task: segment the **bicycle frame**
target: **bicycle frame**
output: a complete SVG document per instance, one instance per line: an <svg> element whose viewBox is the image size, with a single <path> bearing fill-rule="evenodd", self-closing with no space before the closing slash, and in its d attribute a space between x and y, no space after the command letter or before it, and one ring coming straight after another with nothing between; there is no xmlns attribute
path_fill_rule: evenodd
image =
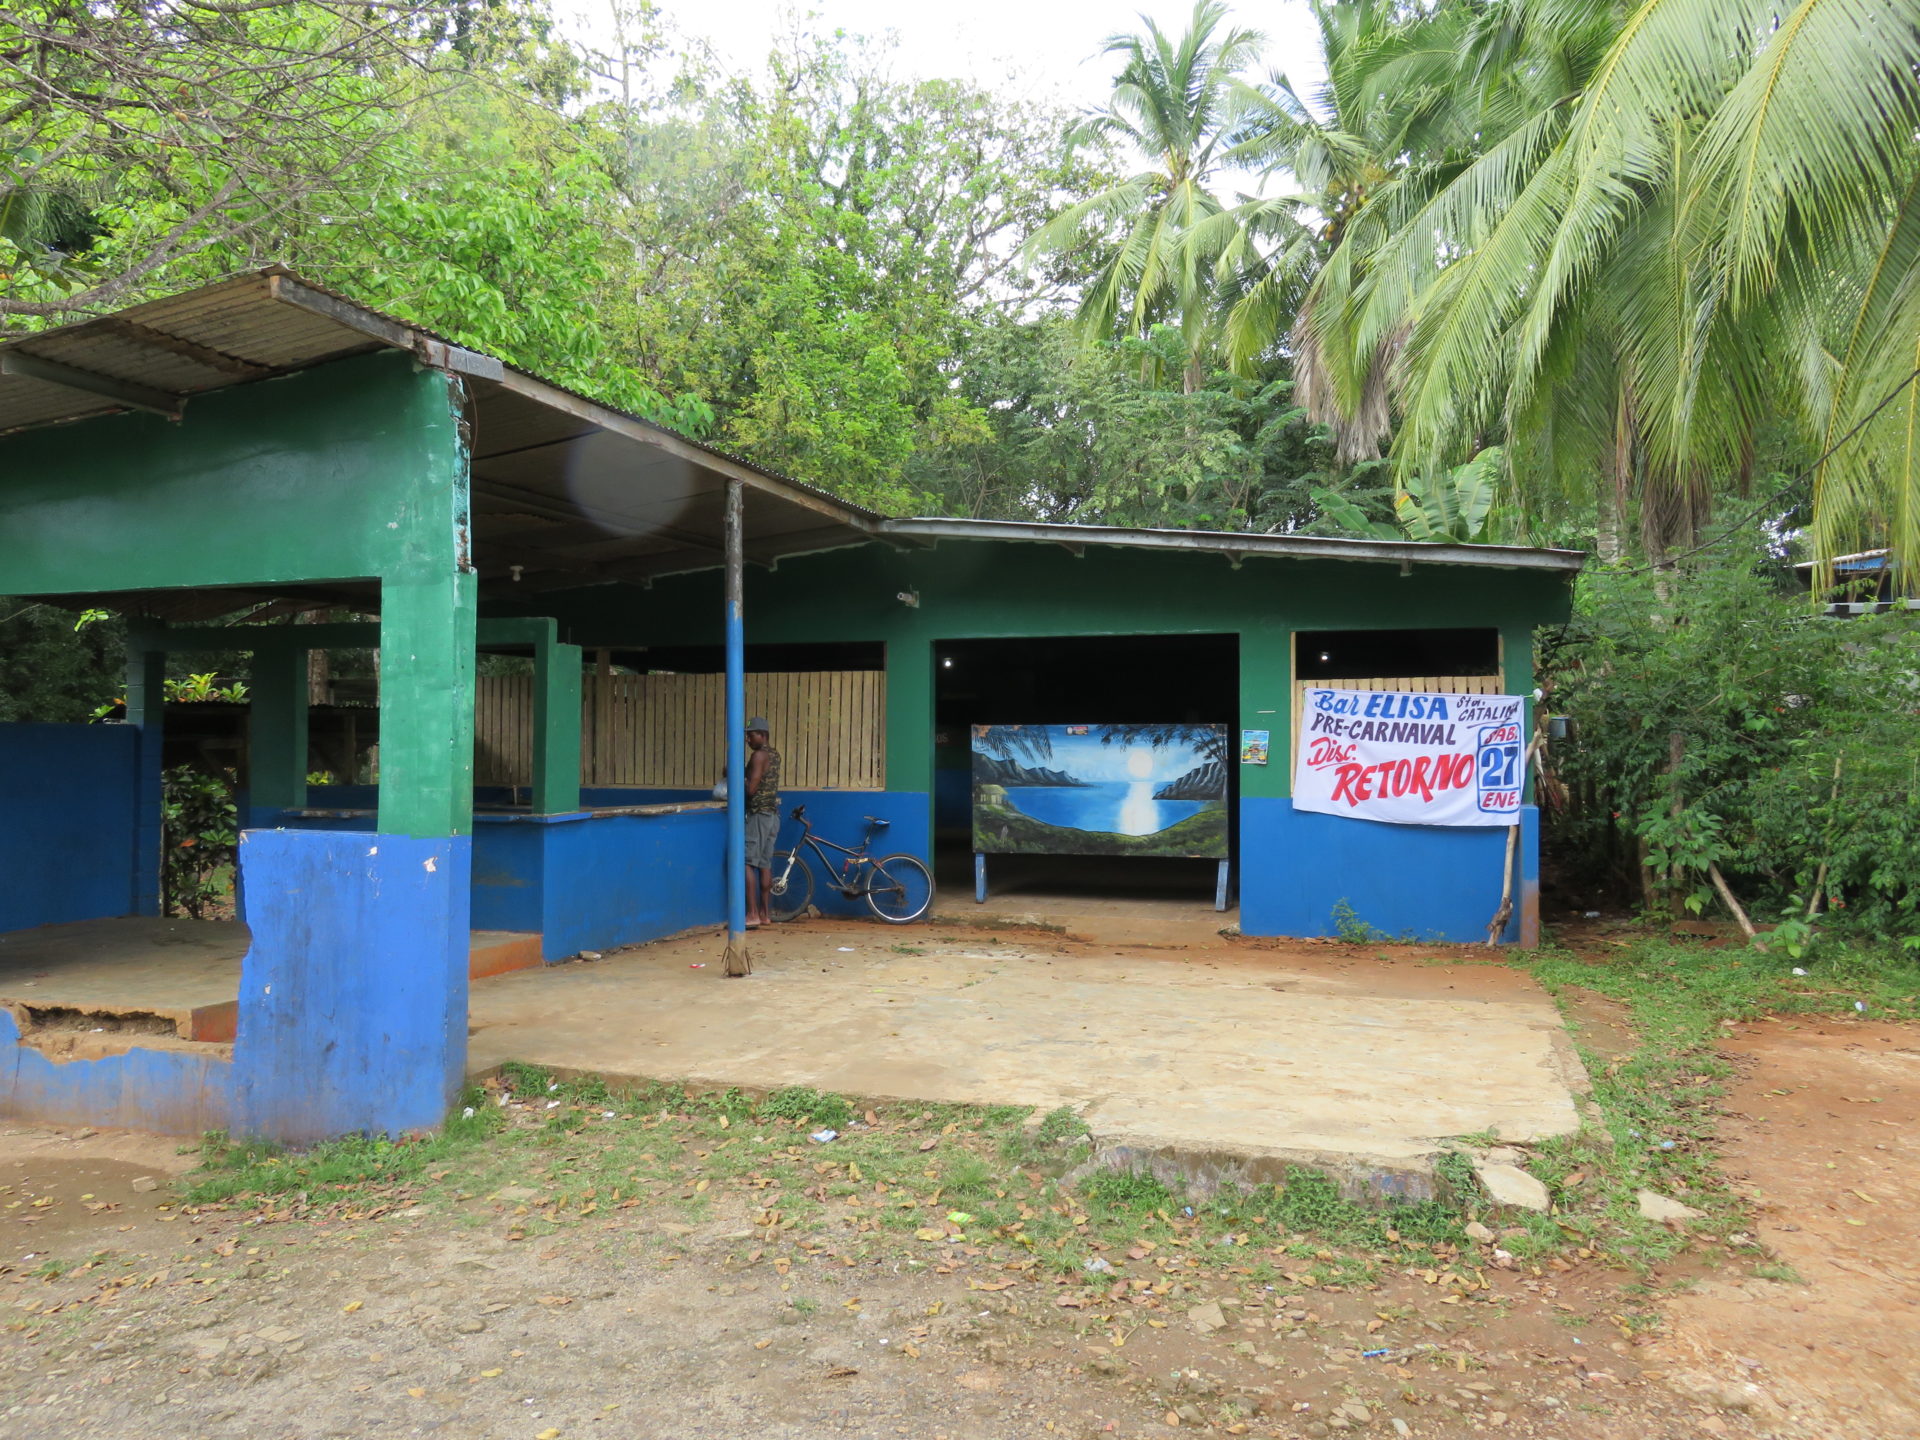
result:
<svg viewBox="0 0 1920 1440"><path fill-rule="evenodd" d="M803 848L811 848L820 863L823 875L834 889L847 898L856 898L866 893L872 886L852 884L856 866L873 863L868 855L876 828L869 824L868 832L859 847L850 847L820 837L814 832L810 821L802 819L803 834L788 852L797 859ZM846 859L838 861L826 853L830 849L839 853ZM835 877L839 877L841 883L833 883Z"/></svg>

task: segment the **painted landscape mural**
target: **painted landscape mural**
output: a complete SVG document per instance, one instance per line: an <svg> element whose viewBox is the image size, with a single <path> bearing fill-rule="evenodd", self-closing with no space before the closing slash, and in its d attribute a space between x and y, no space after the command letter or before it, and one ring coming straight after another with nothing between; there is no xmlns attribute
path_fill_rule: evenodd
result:
<svg viewBox="0 0 1920 1440"><path fill-rule="evenodd" d="M974 847L977 853L1043 853L1077 855L1143 855L1223 859L1227 857L1227 727L1195 724L976 725L972 733L972 784Z"/></svg>

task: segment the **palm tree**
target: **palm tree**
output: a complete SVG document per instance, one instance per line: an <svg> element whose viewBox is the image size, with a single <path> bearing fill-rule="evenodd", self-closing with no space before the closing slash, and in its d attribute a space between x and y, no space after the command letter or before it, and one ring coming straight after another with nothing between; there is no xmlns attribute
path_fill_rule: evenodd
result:
<svg viewBox="0 0 1920 1440"><path fill-rule="evenodd" d="M1144 32L1112 36L1103 51L1123 58L1107 103L1078 122L1065 137L1072 148L1114 142L1145 155L1150 166L1061 211L1029 240L1023 250L1028 259L1078 248L1094 230L1107 240L1106 258L1082 295L1077 320L1088 338L1144 334L1158 323L1177 324L1186 346L1184 388L1190 392L1204 380L1206 356L1218 335L1214 266L1232 239L1232 228L1207 225L1230 211L1215 190L1227 165L1247 98L1238 76L1258 59L1265 40L1256 30L1224 27L1227 7L1216 0L1200 0L1183 35L1176 41L1143 16Z"/></svg>
<svg viewBox="0 0 1920 1440"><path fill-rule="evenodd" d="M1308 0L1317 24L1326 78L1308 101L1286 75L1275 73L1264 86L1242 86L1242 137L1229 158L1291 179L1294 193L1248 202L1226 217L1235 234L1219 265L1240 264L1237 292L1225 323L1226 349L1235 368L1247 373L1264 365L1310 298L1317 274L1330 261L1342 261L1345 236L1373 203L1433 169L1428 157L1446 155L1474 141L1478 111L1462 104L1459 61L1469 10L1459 5L1423 13L1380 0ZM1338 426L1344 464L1374 457L1387 428L1386 387L1377 381L1358 406L1370 419ZM1295 367L1302 402L1324 412L1312 388L1324 378L1311 363ZM1310 328L1295 338L1312 346Z"/></svg>
<svg viewBox="0 0 1920 1440"><path fill-rule="evenodd" d="M1487 118L1472 156L1451 167L1442 157L1350 225L1311 293L1296 342L1322 380L1315 398L1333 423L1376 433L1383 418L1362 400L1390 380L1399 422L1393 453L1403 472L1438 466L1505 432L1514 481L1546 499L1554 486L1597 482L1618 511L1637 499L1645 545L1655 560L1691 545L1706 516L1713 477L1741 474L1762 421L1786 414L1819 450L1862 427L1818 472L1811 534L1819 555L1889 543L1909 566L1920 553L1920 400L1910 385L1890 407L1875 411L1920 364L1920 12L1910 0L1801 0L1785 9L1759 0L1646 0L1622 12L1599 0L1497 0L1468 12L1482 44L1461 47L1461 86L1477 64Z"/></svg>

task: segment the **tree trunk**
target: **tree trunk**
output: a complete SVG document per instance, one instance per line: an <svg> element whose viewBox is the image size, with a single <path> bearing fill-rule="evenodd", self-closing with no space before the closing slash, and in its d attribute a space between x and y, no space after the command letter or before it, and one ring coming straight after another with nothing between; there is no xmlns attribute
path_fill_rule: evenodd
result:
<svg viewBox="0 0 1920 1440"><path fill-rule="evenodd" d="M1684 801L1679 786L1678 775L1684 759L1686 738L1683 732L1670 732L1669 742L1670 760L1668 773L1672 780L1672 790L1670 804L1670 818L1677 823L1684 813ZM1666 874L1669 896L1669 912L1678 915L1683 906L1684 897L1681 889L1681 878L1678 865L1669 864Z"/></svg>
<svg viewBox="0 0 1920 1440"><path fill-rule="evenodd" d="M1627 390L1622 385L1617 397L1613 442L1607 456L1603 489L1599 502L1596 545L1602 563L1615 563L1624 558L1628 503L1632 485L1633 450Z"/></svg>

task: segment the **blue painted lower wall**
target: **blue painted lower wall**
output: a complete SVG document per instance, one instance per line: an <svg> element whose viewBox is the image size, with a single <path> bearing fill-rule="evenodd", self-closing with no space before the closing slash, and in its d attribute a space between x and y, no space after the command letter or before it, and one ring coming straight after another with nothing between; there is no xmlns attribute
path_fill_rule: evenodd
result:
<svg viewBox="0 0 1920 1440"><path fill-rule="evenodd" d="M801 825L788 818L796 804L807 807L807 820L818 836L837 843L857 846L867 832L866 815L889 821L887 827L875 834L870 853L876 858L894 853L909 853L931 866L932 796L926 792L884 791L784 791L779 848L791 848L803 834ZM815 872L814 903L823 915L873 917L865 899L848 900L826 887L830 877L819 873L817 857L806 855Z"/></svg>
<svg viewBox="0 0 1920 1440"><path fill-rule="evenodd" d="M124 725L0 724L0 931L130 914L136 911L136 855L138 728Z"/></svg>
<svg viewBox="0 0 1920 1440"><path fill-rule="evenodd" d="M725 920L724 821L721 811L654 816L574 815L543 817L476 814L472 850L472 925L479 929L541 933L543 958L556 961L581 952L641 943ZM875 856L904 851L930 862L931 797L923 792L815 790L783 792L780 846L790 847L802 832L790 811L803 804L817 832L828 839L853 845L865 834L868 814L890 821L872 845ZM607 807L709 800L707 791L633 788L594 788L582 793L584 805ZM308 799L314 808L370 808L378 802L372 787L316 787ZM869 916L865 901L849 901L826 888L826 876L816 874L815 903L825 915ZM304 830L336 829L356 823L351 817L303 817L290 823Z"/></svg>
<svg viewBox="0 0 1920 1440"><path fill-rule="evenodd" d="M12 1017L0 1011L0 1114L43 1121L122 1125L184 1134L216 1128L297 1144L349 1133L394 1134L437 1126L462 1084L466 1042L470 842L464 837L425 839L365 832L262 830L242 833L240 854L247 887L251 945L242 967L238 1032L229 1057L225 1047L140 1048L102 1059L51 1062L35 1048L20 1045Z"/></svg>
<svg viewBox="0 0 1920 1440"><path fill-rule="evenodd" d="M1331 936L1339 933L1334 911L1344 902L1356 920L1388 936L1420 940L1482 943L1500 903L1507 828L1403 826L1295 810L1289 799L1242 799L1240 806L1240 922L1243 933L1267 936ZM1501 937L1508 942L1537 938L1539 840L1537 808L1524 808L1514 916Z"/></svg>
<svg viewBox="0 0 1920 1440"><path fill-rule="evenodd" d="M92 1060L53 1061L36 1048L19 1044L19 1032L13 1015L0 1008L0 1116L46 1124L84 1124L190 1135L230 1125L235 1068L225 1046L202 1044L167 1050L137 1047L119 1055Z"/></svg>
<svg viewBox="0 0 1920 1440"><path fill-rule="evenodd" d="M476 928L540 932L544 958L561 959L583 951L639 943L696 927L723 923L725 896L720 860L724 844L724 821L719 811L677 815L572 817L550 822L477 823L474 841L472 922Z"/></svg>

